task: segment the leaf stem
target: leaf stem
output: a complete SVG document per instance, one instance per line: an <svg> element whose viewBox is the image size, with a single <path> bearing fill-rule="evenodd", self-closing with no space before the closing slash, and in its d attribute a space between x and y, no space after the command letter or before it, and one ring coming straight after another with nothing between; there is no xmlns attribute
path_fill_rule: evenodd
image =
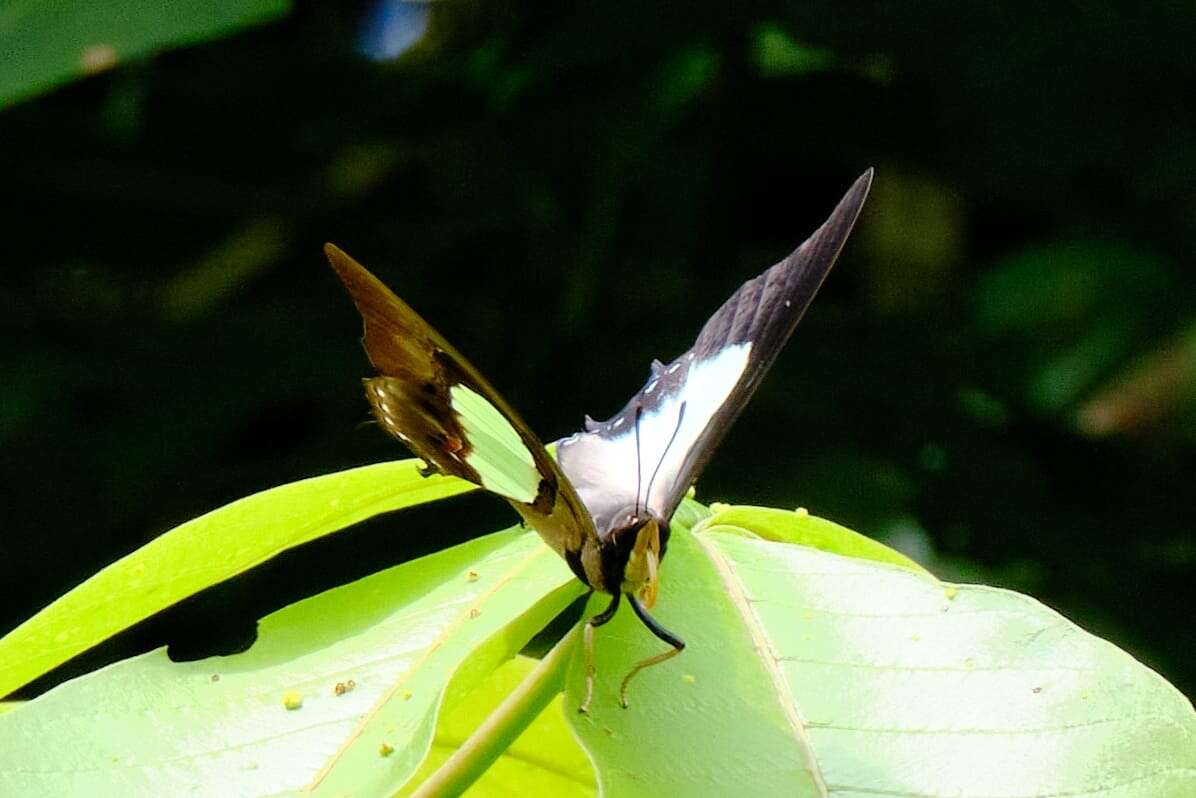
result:
<svg viewBox="0 0 1196 798"><path fill-rule="evenodd" d="M499 758L563 688L566 663L579 635L579 624L563 637L505 699L444 763L416 789L410 798L436 798L461 795Z"/></svg>

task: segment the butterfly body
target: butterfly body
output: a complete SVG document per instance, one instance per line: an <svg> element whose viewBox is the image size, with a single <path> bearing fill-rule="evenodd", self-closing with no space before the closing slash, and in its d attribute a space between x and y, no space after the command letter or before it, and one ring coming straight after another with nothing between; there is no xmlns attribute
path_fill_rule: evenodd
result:
<svg viewBox="0 0 1196 798"><path fill-rule="evenodd" d="M324 250L365 320L363 344L379 375L365 380L366 395L381 426L426 462L428 471L459 476L507 500L588 587L613 596L607 610L586 622L587 653L592 645L593 629L612 618L624 595L650 631L674 648L642 662L624 679L623 692L635 672L679 653L685 644L648 615L656 599L659 565L667 550L670 518L782 348L832 266L857 217L871 184L871 169L854 183L825 224L788 257L742 285L706 322L691 349L666 365L654 360L647 381L620 412L602 423L587 417L584 429L558 442L555 460L519 415L458 351L366 269L330 243Z"/></svg>

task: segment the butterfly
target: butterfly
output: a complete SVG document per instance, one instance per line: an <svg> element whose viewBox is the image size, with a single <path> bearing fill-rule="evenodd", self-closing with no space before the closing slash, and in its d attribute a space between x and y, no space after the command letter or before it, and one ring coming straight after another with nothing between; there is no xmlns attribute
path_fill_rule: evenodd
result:
<svg viewBox="0 0 1196 798"><path fill-rule="evenodd" d="M380 425L426 463L424 472L457 476L507 500L588 588L612 596L605 610L585 621L586 691L580 710L587 711L593 695L593 634L614 616L624 598L646 627L671 649L641 661L624 677L619 699L626 708L628 687L635 674L681 653L686 643L650 616L657 597L658 571L667 549L671 517L793 331L835 261L853 227L871 186L872 169L858 177L824 224L786 258L744 284L705 322L692 348L666 365L654 360L647 382L618 414L601 423L586 416L584 429L557 442L555 460L530 428L491 384L442 336L372 274L336 246L327 243L324 251L364 320L363 346L378 375L364 380L365 394Z"/></svg>

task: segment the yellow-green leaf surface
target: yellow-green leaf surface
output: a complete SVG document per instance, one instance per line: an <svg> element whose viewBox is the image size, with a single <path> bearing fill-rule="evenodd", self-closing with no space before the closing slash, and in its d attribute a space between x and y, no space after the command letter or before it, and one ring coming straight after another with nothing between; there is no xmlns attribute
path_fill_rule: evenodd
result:
<svg viewBox="0 0 1196 798"><path fill-rule="evenodd" d="M1004 590L975 586L948 586L905 568L707 526L695 534L676 524L655 616L690 644L680 656L643 672L631 686L628 710L618 707L618 682L636 660L665 649L627 612L596 632L598 684L589 716L569 715L582 745L593 758L605 796L793 795L874 798L881 796L1187 798L1196 794L1196 716L1189 701L1157 675L1106 641L1095 638L1031 598ZM584 670L576 655L568 673L567 705L580 703Z"/></svg>
<svg viewBox="0 0 1196 798"><path fill-rule="evenodd" d="M581 592L565 564L533 534L517 529L489 536L383 572L293 605L262 620L257 642L244 654L173 664L161 649L66 683L0 718L0 796L283 795L309 791L316 795L390 795L419 767L429 747L446 686L453 677L458 702Z"/></svg>
<svg viewBox="0 0 1196 798"><path fill-rule="evenodd" d="M182 524L95 574L0 640L0 698L110 636L199 591L249 569L290 548L335 532L372 516L473 490L474 486L456 478L419 476L420 461L413 459L368 466L296 482L255 494Z"/></svg>
<svg viewBox="0 0 1196 798"><path fill-rule="evenodd" d="M712 514L702 529L717 531L748 531L752 534L773 541L798 544L846 556L886 563L928 575L924 568L903 554L873 539L828 520L810 514L803 509L792 512L775 508L739 505L733 506L716 504L711 507Z"/></svg>
<svg viewBox="0 0 1196 798"><path fill-rule="evenodd" d="M518 798L531 795L558 798L589 798L597 794L597 785L591 764L574 738L562 712L564 697L558 694L494 764L464 795L468 798ZM408 795L453 753L535 666L538 661L525 657L517 657L503 665L480 684L467 701L462 702L453 710L441 714L432 749L420 770L402 794Z"/></svg>
<svg viewBox="0 0 1196 798"><path fill-rule="evenodd" d="M0 108L66 82L166 48L208 40L279 16L290 10L290 0L172 0L169 4L152 0L89 0L80 3L67 0L10 0L0 6L0 96Z"/></svg>

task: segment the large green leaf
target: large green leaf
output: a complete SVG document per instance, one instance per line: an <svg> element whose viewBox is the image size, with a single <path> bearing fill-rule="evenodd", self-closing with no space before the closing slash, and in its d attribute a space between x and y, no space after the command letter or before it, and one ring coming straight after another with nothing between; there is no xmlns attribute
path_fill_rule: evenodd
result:
<svg viewBox="0 0 1196 798"><path fill-rule="evenodd" d="M618 707L618 682L636 660L665 649L627 612L596 632L598 683L589 716L571 715L575 730L594 762L605 794L613 796L703 795L916 796L1094 796L1180 798L1196 794L1196 716L1189 701L1152 671L1028 597L988 587L946 585L904 568L729 531L724 524L692 533L678 527L663 574L657 617L690 644L680 656L643 672L631 686L629 710ZM578 706L583 682L582 662L575 656L568 678L567 704Z"/></svg>
<svg viewBox="0 0 1196 798"><path fill-rule="evenodd" d="M204 41L283 15L291 8L290 0L174 0L168 4L151 0L89 0L83 3L66 0L12 0L0 6L0 49L5 55L0 61L0 108L68 81L165 48Z"/></svg>
<svg viewBox="0 0 1196 798"><path fill-rule="evenodd" d="M119 631L203 589L252 568L287 549L335 532L372 516L473 490L474 486L455 478L419 476L420 461L414 459L368 466L288 484L241 499L177 527L97 573L0 640L0 698Z"/></svg>
<svg viewBox="0 0 1196 798"><path fill-rule="evenodd" d="M911 563L841 527L798 513L757 508L705 508L687 501L677 516L656 615L690 642L684 654L637 677L627 711L618 707L617 685L632 663L664 648L626 611L597 632L598 685L589 716L578 716L583 676L580 654L561 644L539 669L556 660L568 673L540 679L540 697L506 719L532 725L521 738L509 721L495 740L515 743L473 789L473 795L510 795L531 784L555 794L588 794L584 760L561 732L555 708L540 711L562 677L566 679L565 713L606 795L826 795L1090 796L1180 798L1196 789L1196 717L1189 702L1154 673L1031 599L1007 591L942 584ZM558 558L531 533L514 529L418 560L294 605L262 621L259 641L245 654L175 665L160 650L85 676L0 716L0 794L173 794L184 784L207 794L387 795L422 783L480 721L501 717L511 679L494 671L582 590ZM372 480L358 479L327 495L354 509L342 518L394 505L388 492L371 506ZM408 487L440 493L465 487L415 478ZM437 783L452 784L480 769L476 758ZM318 480L307 484L317 494L329 486ZM335 685L356 685L338 696Z"/></svg>
<svg viewBox="0 0 1196 798"><path fill-rule="evenodd" d="M559 693L471 788L464 793L467 798L538 795L560 798L586 798L597 794L597 786L589 760L574 738L562 712L564 698ZM468 701L462 701L456 708L441 715L432 748L422 767L401 795L407 795L444 763L518 685L520 681L529 676L538 661L522 656L511 660L495 671L474 690Z"/></svg>
<svg viewBox="0 0 1196 798"><path fill-rule="evenodd" d="M317 795L387 795L398 789L419 766L429 747L446 685L453 676L454 694L446 699L449 709L467 699L471 690L582 591L561 560L534 535L515 528L405 564L293 605L262 620L257 643L242 654L174 664L161 649L66 683L0 718L0 795L174 795L185 789L211 795L275 795L310 790Z"/></svg>

